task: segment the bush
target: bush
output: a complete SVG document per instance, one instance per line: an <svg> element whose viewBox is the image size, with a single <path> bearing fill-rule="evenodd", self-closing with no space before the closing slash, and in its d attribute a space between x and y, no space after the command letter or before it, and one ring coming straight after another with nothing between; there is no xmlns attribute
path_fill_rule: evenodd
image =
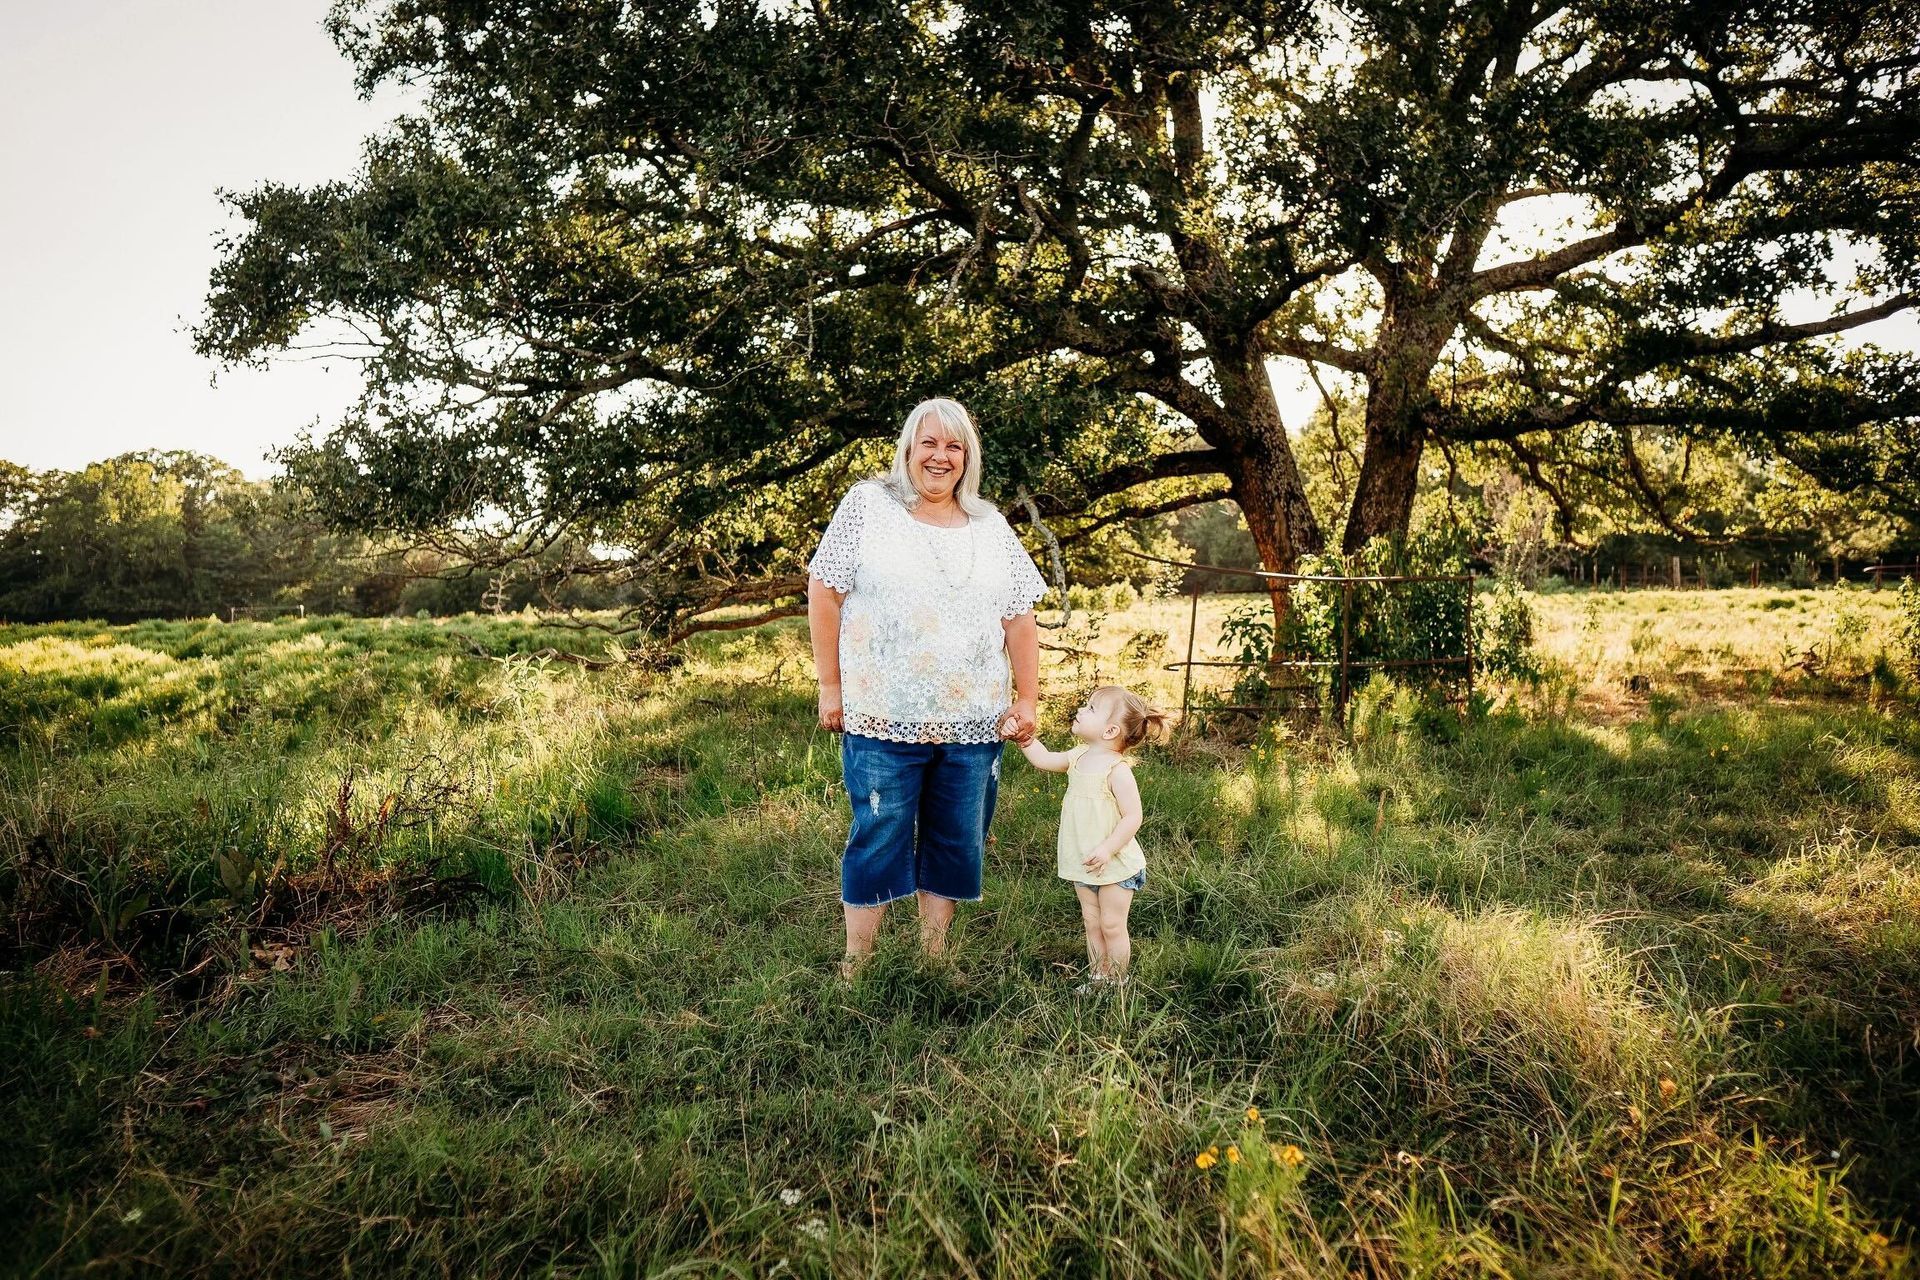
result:
<svg viewBox="0 0 1920 1280"><path fill-rule="evenodd" d="M1901 586L1898 597L1898 609L1895 627L1895 643L1903 660L1904 675L1920 682L1920 579L1909 578Z"/></svg>
<svg viewBox="0 0 1920 1280"><path fill-rule="evenodd" d="M1536 621L1533 609L1516 581L1501 577L1476 605L1476 672L1499 677L1531 680L1538 677L1540 669L1532 648Z"/></svg>
<svg viewBox="0 0 1920 1280"><path fill-rule="evenodd" d="M1438 581L1353 583L1349 598L1340 583L1305 584L1298 592L1286 640L1305 656L1336 661L1341 654L1343 612L1346 616L1346 650L1349 662L1371 664L1349 672L1351 684L1362 684L1370 671L1388 670L1397 682L1420 688L1450 683L1461 673L1458 666L1383 666L1461 656L1466 653L1467 596L1463 583ZM1453 577L1466 573L1467 552L1463 532L1439 528L1402 539L1375 539L1347 564L1338 557L1315 557L1304 572L1337 575L1396 577ZM1327 685L1338 678L1336 669L1325 668Z"/></svg>

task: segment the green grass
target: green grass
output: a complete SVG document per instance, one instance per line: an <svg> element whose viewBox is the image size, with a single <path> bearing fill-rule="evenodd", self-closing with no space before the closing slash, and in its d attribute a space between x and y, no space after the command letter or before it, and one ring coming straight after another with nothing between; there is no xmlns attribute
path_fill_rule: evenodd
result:
<svg viewBox="0 0 1920 1280"><path fill-rule="evenodd" d="M0 714L18 745L0 756L0 903L10 947L0 988L0 1221L18 1224L11 1273L440 1273L812 1275L1909 1275L1920 1159L1920 734L1907 693L1861 687L1843 655L1788 671L1776 651L1843 636L1866 664L1877 630L1834 621L1861 602L1820 593L1638 593L1545 597L1540 648L1557 673L1447 741L1429 735L1411 699L1375 688L1358 699L1354 739L1179 740L1142 761L1150 884L1135 906L1136 986L1117 1000L1077 1000L1078 910L1051 870L1059 782L1008 756L983 904L962 908L950 960L920 958L902 916L852 988L837 986L837 858L846 823L835 739L814 729L803 631L792 625L705 640L664 674L473 657L453 631L502 656L566 640L512 620L0 628ZM1079 681L1112 674L1178 699L1164 660L1184 645L1184 601L1154 601L1109 616L1089 643L1105 660L1049 670L1051 736Z"/></svg>

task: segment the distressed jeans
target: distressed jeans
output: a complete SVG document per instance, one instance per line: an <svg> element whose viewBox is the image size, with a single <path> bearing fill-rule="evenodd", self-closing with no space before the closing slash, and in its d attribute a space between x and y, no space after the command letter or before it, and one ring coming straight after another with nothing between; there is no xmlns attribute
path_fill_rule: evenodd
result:
<svg viewBox="0 0 1920 1280"><path fill-rule="evenodd" d="M843 778L853 816L841 867L843 904L861 907L877 906L921 892L958 901L979 901L981 894L983 853L996 799L1003 743L897 743L846 732L841 743Z"/></svg>

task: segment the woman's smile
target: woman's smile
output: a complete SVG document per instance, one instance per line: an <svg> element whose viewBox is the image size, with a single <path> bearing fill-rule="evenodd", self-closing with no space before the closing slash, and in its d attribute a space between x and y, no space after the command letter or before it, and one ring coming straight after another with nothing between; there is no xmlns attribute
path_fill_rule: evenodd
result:
<svg viewBox="0 0 1920 1280"><path fill-rule="evenodd" d="M936 500L943 499L959 485L966 463L966 443L956 437L944 436L933 430L927 430L915 443L909 454L909 469L916 487L925 495Z"/></svg>

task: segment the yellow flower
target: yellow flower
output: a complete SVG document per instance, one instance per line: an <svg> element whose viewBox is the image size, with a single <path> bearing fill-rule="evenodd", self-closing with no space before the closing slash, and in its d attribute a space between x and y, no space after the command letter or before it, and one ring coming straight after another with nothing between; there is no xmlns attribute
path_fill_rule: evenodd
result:
<svg viewBox="0 0 1920 1280"><path fill-rule="evenodd" d="M1197 1167L1203 1170L1213 1167L1217 1162L1216 1156L1210 1150L1197 1154L1193 1161Z"/></svg>
<svg viewBox="0 0 1920 1280"><path fill-rule="evenodd" d="M1246 1117L1249 1122L1254 1123L1258 1123L1261 1118L1261 1114L1258 1108L1253 1106L1249 1106L1246 1111Z"/></svg>
<svg viewBox="0 0 1920 1280"><path fill-rule="evenodd" d="M1674 1097L1677 1089L1676 1083L1672 1080L1667 1078L1661 1078L1658 1082L1659 1091L1663 1099L1670 1100Z"/></svg>
<svg viewBox="0 0 1920 1280"><path fill-rule="evenodd" d="M1226 1150L1226 1158L1230 1164L1238 1164L1241 1160L1241 1154L1237 1146L1230 1144Z"/></svg>
<svg viewBox="0 0 1920 1280"><path fill-rule="evenodd" d="M1288 1167L1296 1167L1304 1163L1304 1155L1299 1147L1289 1143L1274 1150L1275 1158Z"/></svg>

